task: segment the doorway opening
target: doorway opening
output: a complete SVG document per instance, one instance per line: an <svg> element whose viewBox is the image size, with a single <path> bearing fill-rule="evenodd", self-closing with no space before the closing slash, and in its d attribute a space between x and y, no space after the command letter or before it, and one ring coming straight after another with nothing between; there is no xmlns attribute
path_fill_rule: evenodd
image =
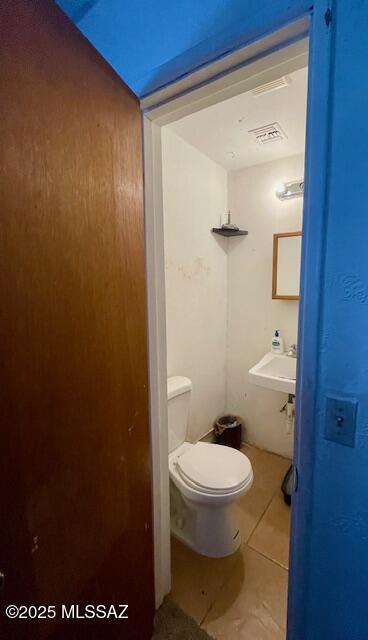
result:
<svg viewBox="0 0 368 640"><path fill-rule="evenodd" d="M241 618L245 634L255 630L246 624L265 625L254 613L259 607L255 594L266 602L270 613L264 637L285 637L290 513L280 488L294 454L300 467L300 434L293 448L295 397L298 415L300 385L295 392L297 344L305 342L305 310L299 313L300 260L306 281L306 245L312 240L307 220L312 200L304 184L310 185L311 169L305 170L305 140L307 104L309 29L305 19L288 27L298 29L298 36L283 32L283 43L236 65L226 74L213 72L213 81L206 77L189 92L184 79L183 91L168 88L144 103L148 284L156 581L156 604L172 589L173 598L215 637L234 637L234 625ZM210 539L221 517L210 527L211 516L202 518L201 506L185 511L193 491L232 492L222 484L221 460L214 473L213 423L221 415L232 415L242 423L242 446L240 456L249 461L255 478L233 500L240 531L234 530L234 550L225 544L217 554L199 540L197 522L202 519ZM173 445L171 427L173 414L168 416L168 377L170 398L190 398L190 412L185 431ZM170 455L181 445L193 447L198 443L202 446L181 469L177 483ZM311 135L306 151L325 160L325 140L314 141ZM293 503L292 539L297 537L297 511L300 498ZM275 347L274 333L279 330L286 346ZM242 490L246 486L243 467L238 479ZM301 307L309 287L301 285ZM313 101L308 87L308 122ZM316 226L313 233L320 240L322 227ZM303 257L300 258L300 237L303 228ZM172 534L172 563L170 556L170 516ZM241 458L231 458L235 468ZM172 389L182 385L183 393Z"/></svg>
<svg viewBox="0 0 368 640"><path fill-rule="evenodd" d="M302 227L303 191L289 195L287 183L303 184L307 86L307 66L302 67L162 127L162 149L167 360L168 384L179 385L178 375L192 381L190 394L183 387L182 402L188 401L189 417L180 434L181 410L174 407L176 396L169 400L169 447L171 476L172 598L212 634L234 638L233 624L243 615L245 635L250 632L247 617L255 625L256 591L266 605L270 618L257 621L271 630L276 621L281 634L285 630L290 516L281 487L292 460L300 265L300 235ZM234 483L234 504L230 508L239 516L226 533L223 529L228 514L212 498L210 523L197 524L205 517L203 505L191 509L181 491L180 478L171 467L195 452L186 443L213 442L238 446L237 431L241 438L241 451L251 463L254 475L253 486L240 496L235 484L243 482L242 466ZM208 485L213 471L216 487L226 483L225 451L204 446L190 471L199 478L208 473ZM217 417L231 415L243 426L212 430ZM239 589L227 611L228 592ZM238 458L229 455L229 464L234 474ZM214 555L229 556L227 560L209 558ZM220 525L213 516L217 508ZM245 604L252 599L251 610Z"/></svg>

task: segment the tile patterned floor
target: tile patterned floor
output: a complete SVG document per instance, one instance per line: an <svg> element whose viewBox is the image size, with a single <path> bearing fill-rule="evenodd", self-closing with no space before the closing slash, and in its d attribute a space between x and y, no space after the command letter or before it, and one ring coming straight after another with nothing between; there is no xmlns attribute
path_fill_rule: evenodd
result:
<svg viewBox="0 0 368 640"><path fill-rule="evenodd" d="M217 640L284 640L285 636L290 509L284 504L280 488L282 480L290 464L288 459L245 445L242 450L251 460L254 472L254 484L250 491L240 499L237 505L242 536L242 545L237 553L227 558L219 559L210 559L194 553L176 540L172 538L172 598L185 612L191 616L212 636Z"/></svg>

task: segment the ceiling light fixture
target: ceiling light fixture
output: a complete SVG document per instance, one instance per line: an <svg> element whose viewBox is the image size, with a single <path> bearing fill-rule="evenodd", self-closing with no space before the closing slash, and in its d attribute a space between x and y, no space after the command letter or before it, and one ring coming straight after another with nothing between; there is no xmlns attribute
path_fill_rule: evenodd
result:
<svg viewBox="0 0 368 640"><path fill-rule="evenodd" d="M275 188L275 192L278 199L283 200L287 200L292 199L298 197L302 197L304 193L304 179L299 179L301 180L297 180L285 183L278 183Z"/></svg>
<svg viewBox="0 0 368 640"><path fill-rule="evenodd" d="M284 195L287 189L285 183L284 183L281 182L276 184L275 191L278 197L279 196Z"/></svg>

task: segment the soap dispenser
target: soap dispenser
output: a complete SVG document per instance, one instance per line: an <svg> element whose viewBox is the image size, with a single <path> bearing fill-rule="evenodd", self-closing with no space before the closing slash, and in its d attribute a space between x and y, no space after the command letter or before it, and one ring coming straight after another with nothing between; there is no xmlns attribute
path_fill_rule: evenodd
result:
<svg viewBox="0 0 368 640"><path fill-rule="evenodd" d="M284 345L283 340L280 334L280 331L277 329L272 339L271 344L271 351L275 353L282 354L284 353Z"/></svg>

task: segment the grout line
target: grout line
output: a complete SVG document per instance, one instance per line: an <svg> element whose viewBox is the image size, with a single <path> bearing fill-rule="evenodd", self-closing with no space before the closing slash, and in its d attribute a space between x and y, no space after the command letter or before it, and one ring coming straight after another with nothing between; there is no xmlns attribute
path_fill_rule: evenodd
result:
<svg viewBox="0 0 368 640"><path fill-rule="evenodd" d="M230 573L219 588L212 602L211 602L209 607L206 613L201 621L199 626L202 626L209 613L212 609L215 603L215 602L220 595L220 594L227 583L232 577L233 575L233 571L230 572Z"/></svg>
<svg viewBox="0 0 368 640"><path fill-rule="evenodd" d="M212 608L215 601L223 586L224 585L221 585L218 591L211 602L210 602L208 607L203 617L200 621L198 626L202 626L208 614ZM225 580L224 584L226 582L226 578Z"/></svg>
<svg viewBox="0 0 368 640"><path fill-rule="evenodd" d="M208 614L212 608L216 600L223 588L226 582L230 579L233 574L236 563L236 559L234 559L233 566L231 571L229 574L220 585L217 591L209 605L209 606L199 624L200 627L204 622Z"/></svg>
<svg viewBox="0 0 368 640"><path fill-rule="evenodd" d="M242 543L248 545L248 543L253 534L260 523L274 498L275 494L272 494L272 495L270 499L259 518L252 529L248 536Z"/></svg>
<svg viewBox="0 0 368 640"><path fill-rule="evenodd" d="M210 604L208 609L207 610L205 614L201 620L199 624L199 625L201 628L205 621L209 613L213 607L214 604L217 596L213 599L215 600ZM219 595L220 591L221 591L222 587L221 588L217 595Z"/></svg>
<svg viewBox="0 0 368 640"><path fill-rule="evenodd" d="M284 570L288 573L289 569L277 561L263 553L251 546L252 545L247 544L248 547L255 553L262 557L271 562L276 566L283 569Z"/></svg>

